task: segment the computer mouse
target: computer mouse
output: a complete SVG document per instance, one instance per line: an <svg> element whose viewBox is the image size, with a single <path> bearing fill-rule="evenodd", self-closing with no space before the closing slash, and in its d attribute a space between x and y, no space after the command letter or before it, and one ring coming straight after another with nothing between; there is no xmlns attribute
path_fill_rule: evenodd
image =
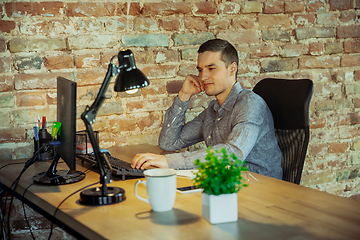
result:
<svg viewBox="0 0 360 240"><path fill-rule="evenodd" d="M100 152L102 153L109 154L107 155L111 156L111 153L106 149L100 149Z"/></svg>

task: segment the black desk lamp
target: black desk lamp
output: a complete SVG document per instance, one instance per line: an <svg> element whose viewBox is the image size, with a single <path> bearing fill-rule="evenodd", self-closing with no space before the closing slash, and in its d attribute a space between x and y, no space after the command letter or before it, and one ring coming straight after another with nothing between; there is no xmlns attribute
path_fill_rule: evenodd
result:
<svg viewBox="0 0 360 240"><path fill-rule="evenodd" d="M122 188L114 187L108 187L107 184L111 182L111 176L110 165L105 154L100 152L99 146L95 138L94 132L91 125L95 122L96 115L102 104L106 98L105 95L112 77L118 74L118 76L115 83L114 90L118 92L125 91L134 91L138 89L149 85L149 81L145 75L140 70L136 68L133 53L129 50L123 50L118 53L118 66L111 62L117 56L113 56L110 61L106 75L98 94L91 107L87 106L84 112L82 113L81 118L83 120L92 145L97 163L100 170L100 181L101 187L90 188L85 190L80 193L80 202L85 204L94 205L104 205L116 203L125 200L125 192ZM109 167L107 171L105 164Z"/></svg>

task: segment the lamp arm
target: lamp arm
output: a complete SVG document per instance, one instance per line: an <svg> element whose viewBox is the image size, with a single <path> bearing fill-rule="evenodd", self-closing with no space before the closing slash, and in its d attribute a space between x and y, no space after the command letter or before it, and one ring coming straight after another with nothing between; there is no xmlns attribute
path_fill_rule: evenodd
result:
<svg viewBox="0 0 360 240"><path fill-rule="evenodd" d="M99 91L93 103L89 109L87 116L88 121L92 124L95 120L96 115L102 104L105 100L106 99L105 95L111 81L111 78L119 73L123 66L116 66L115 64L111 63L108 65L108 69L106 75Z"/></svg>
<svg viewBox="0 0 360 240"><path fill-rule="evenodd" d="M96 160L100 170L100 184L102 184L102 194L103 196L107 195L107 189L106 184L111 182L111 174L110 170L107 171L104 164L105 160L101 152L97 141L96 140L93 129L92 130L92 125L95 121L95 118L97 113L105 99L106 99L105 94L111 81L111 78L119 73L122 67L123 66L117 66L110 62L107 72L101 87L96 98L91 106L87 106L84 112L82 113L81 118L83 121L87 130L88 135L93 148Z"/></svg>

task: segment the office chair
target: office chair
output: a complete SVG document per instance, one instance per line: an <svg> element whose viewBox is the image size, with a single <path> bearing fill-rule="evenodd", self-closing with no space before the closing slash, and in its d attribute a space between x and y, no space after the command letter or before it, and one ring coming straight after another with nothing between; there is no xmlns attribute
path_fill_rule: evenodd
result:
<svg viewBox="0 0 360 240"><path fill-rule="evenodd" d="M292 80L267 78L262 80L255 85L252 91L259 95L265 100L271 111L274 119L275 134L278 140L278 143L283 155L282 163L283 173L283 180L294 183L300 184L301 177L309 139L309 106L313 90L313 83L310 79Z"/></svg>

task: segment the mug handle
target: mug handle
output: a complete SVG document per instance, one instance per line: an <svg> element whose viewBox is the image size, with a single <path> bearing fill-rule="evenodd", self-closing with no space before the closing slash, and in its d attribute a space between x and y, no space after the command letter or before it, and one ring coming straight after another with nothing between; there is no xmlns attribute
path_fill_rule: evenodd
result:
<svg viewBox="0 0 360 240"><path fill-rule="evenodd" d="M137 194L137 187L139 183L141 183L145 185L146 187L146 181L138 180L135 185L135 191L134 189L135 195L136 197L141 200L149 204L149 200L141 197Z"/></svg>

